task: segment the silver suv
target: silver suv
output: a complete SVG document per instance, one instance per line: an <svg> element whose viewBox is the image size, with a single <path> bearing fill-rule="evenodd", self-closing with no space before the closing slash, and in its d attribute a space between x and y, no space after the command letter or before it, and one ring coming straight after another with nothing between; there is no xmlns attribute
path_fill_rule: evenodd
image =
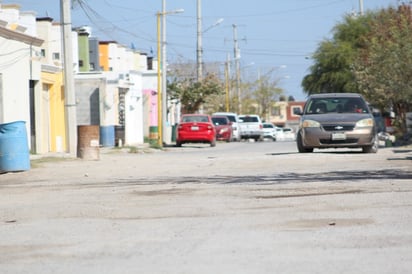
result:
<svg viewBox="0 0 412 274"><path fill-rule="evenodd" d="M314 148L361 148L364 153L376 153L378 149L378 140L376 127L374 118L367 104L364 99L360 94L350 93L329 93L327 94L321 94L311 95L308 99L302 113L298 113L301 117L296 140L298 151L302 153L313 152Z"/></svg>

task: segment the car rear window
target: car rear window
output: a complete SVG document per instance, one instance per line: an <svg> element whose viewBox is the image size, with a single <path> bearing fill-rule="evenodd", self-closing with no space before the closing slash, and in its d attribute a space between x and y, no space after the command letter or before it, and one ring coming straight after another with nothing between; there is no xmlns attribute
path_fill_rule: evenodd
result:
<svg viewBox="0 0 412 274"><path fill-rule="evenodd" d="M228 124L228 120L224 118L212 117L213 124L218 125L226 125Z"/></svg>
<svg viewBox="0 0 412 274"><path fill-rule="evenodd" d="M258 118L254 116L246 116L239 118L243 121L241 122L259 122Z"/></svg>
<svg viewBox="0 0 412 274"><path fill-rule="evenodd" d="M183 116L182 118L182 122L209 122L208 117L203 115L196 116L194 115L192 116Z"/></svg>

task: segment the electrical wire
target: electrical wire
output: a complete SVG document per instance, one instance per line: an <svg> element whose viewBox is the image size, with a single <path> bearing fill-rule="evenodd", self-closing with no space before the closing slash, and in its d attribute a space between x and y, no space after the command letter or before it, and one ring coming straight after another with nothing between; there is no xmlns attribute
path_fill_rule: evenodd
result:
<svg viewBox="0 0 412 274"><path fill-rule="evenodd" d="M94 26L107 36L113 38L111 39L116 40L116 38L112 33L115 31L125 34L126 34L139 39L150 42L154 42L157 40L148 34L146 35L148 36L140 36L135 33L131 31L129 31L124 28L119 27L113 23L107 20L104 16L100 15L97 11L88 5L85 1L86 0L78 0L78 4L86 16ZM101 27L102 23L108 24L107 25L111 28L106 28L106 29ZM96 19L100 19L97 22Z"/></svg>
<svg viewBox="0 0 412 274"><path fill-rule="evenodd" d="M4 70L11 67L15 65L21 60L28 58L30 55L30 53L29 52L25 53L24 52L14 57L13 58L13 59L5 61L1 63L0 64L0 70Z"/></svg>

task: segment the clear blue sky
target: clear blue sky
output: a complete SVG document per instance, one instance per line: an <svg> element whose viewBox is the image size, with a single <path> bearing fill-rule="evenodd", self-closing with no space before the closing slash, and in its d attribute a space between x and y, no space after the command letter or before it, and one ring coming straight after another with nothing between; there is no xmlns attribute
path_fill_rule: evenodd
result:
<svg viewBox="0 0 412 274"><path fill-rule="evenodd" d="M309 57L316 49L320 41L331 36L331 30L346 14L359 11L360 0L262 0L250 1L228 0L202 0L203 30L209 29L203 33L203 62L225 62L228 54L233 58L233 24L237 25L237 31L241 55L242 77L256 78L259 71L263 73L274 67L280 80L280 85L288 96L292 95L298 100L304 100L305 96L300 85L303 77L308 73L308 69L312 62ZM156 13L162 10L162 0L82 0L87 4L82 7L75 5L72 12L73 26L90 25L93 30L93 35L101 40L114 40L128 46L132 44L137 48L149 53L152 48L156 55ZM197 0L166 0L166 11L185 9L182 14L167 15L167 55L169 63L177 61L195 61L197 33L196 8ZM59 0L3 0L2 3L19 3L23 11L28 10L35 10L38 16L49 16L59 21ZM363 0L364 11L373 10L397 5L399 0ZM220 25L210 28L219 18L225 19Z"/></svg>

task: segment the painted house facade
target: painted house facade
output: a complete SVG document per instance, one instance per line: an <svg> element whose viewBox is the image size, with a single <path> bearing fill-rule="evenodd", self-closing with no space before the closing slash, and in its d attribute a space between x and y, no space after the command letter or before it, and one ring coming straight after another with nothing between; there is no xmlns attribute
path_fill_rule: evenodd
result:
<svg viewBox="0 0 412 274"><path fill-rule="evenodd" d="M41 66L38 57L39 47L43 44L43 40L35 37L35 13L30 13L20 14L20 5L6 5L0 4L0 123L8 123L16 121L24 121L26 125L30 149L35 148L37 127L35 114L38 103L38 94L41 89L40 80L40 71Z"/></svg>
<svg viewBox="0 0 412 274"><path fill-rule="evenodd" d="M67 128L65 116L65 98L61 25L48 17L37 18L34 12L20 12L20 5L0 5L0 123L22 120L26 122L29 141L33 152L41 154L51 152L67 152ZM148 136L150 127L158 124L157 92L158 76L156 63L153 58L112 41L101 41L91 35L91 28L81 27L72 30L73 50L73 64L75 91L77 125L99 125L104 135L109 127L115 133L114 145L120 138L124 145L136 145L144 143L144 138Z"/></svg>
<svg viewBox="0 0 412 274"><path fill-rule="evenodd" d="M299 124L300 116L296 114L297 109L298 110L302 111L304 106L305 102L299 101L280 101L275 103L275 104L271 110L271 115L270 113L269 121L275 125L281 127L290 127L297 131Z"/></svg>

